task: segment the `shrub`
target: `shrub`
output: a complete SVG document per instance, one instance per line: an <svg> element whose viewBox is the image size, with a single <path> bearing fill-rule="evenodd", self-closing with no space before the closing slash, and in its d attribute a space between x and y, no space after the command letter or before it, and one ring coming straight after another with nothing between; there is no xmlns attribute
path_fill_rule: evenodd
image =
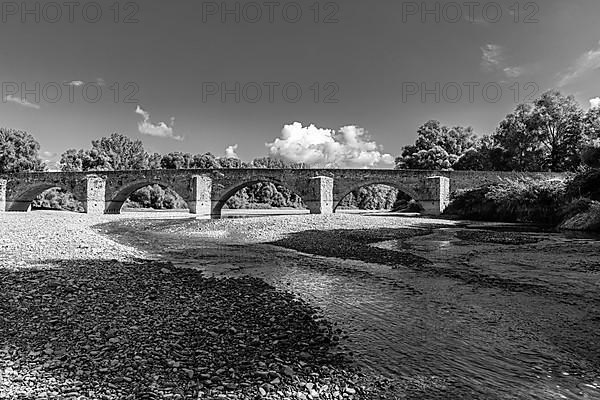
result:
<svg viewBox="0 0 600 400"><path fill-rule="evenodd" d="M580 213L585 212L589 209L593 201L588 198L580 198L572 201L564 206L562 210L562 216L563 220L567 220Z"/></svg>
<svg viewBox="0 0 600 400"><path fill-rule="evenodd" d="M565 199L565 193L566 185L564 181L557 180L543 181L526 178L524 179L507 179L499 183L471 190L459 191L455 193L446 213L456 215L461 218L480 220L515 222L555 223L561 221Z"/></svg>
<svg viewBox="0 0 600 400"><path fill-rule="evenodd" d="M594 200L600 200L600 169L589 169L577 174L568 184L566 190L566 194L569 199L576 199L582 197Z"/></svg>
<svg viewBox="0 0 600 400"><path fill-rule="evenodd" d="M183 209L187 208L186 202L175 192L171 188L164 189L158 185L152 185L140 189L132 194L126 202L124 207L131 208L141 208L164 209Z"/></svg>
<svg viewBox="0 0 600 400"><path fill-rule="evenodd" d="M72 193L63 190L58 188L53 188L45 191L38 196L36 198L32 203L32 207L35 208L72 211L77 212L83 212L84 210L83 204L74 197Z"/></svg>
<svg viewBox="0 0 600 400"><path fill-rule="evenodd" d="M600 148L597 143L592 145L586 146L583 150L581 156L583 163L588 166L594 168L600 168Z"/></svg>

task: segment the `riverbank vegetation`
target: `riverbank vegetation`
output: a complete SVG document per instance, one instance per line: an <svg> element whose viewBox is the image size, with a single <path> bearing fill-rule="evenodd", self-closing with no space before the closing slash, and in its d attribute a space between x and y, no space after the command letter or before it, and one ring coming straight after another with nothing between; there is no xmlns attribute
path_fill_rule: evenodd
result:
<svg viewBox="0 0 600 400"><path fill-rule="evenodd" d="M464 219L488 221L513 222L523 222L552 225L571 230L600 230L600 213L596 212L600 205L600 169L588 167L580 172L570 176L563 180L537 180L529 178L517 179L507 179L500 183L467 190L458 191L454 193L450 204L444 215Z"/></svg>

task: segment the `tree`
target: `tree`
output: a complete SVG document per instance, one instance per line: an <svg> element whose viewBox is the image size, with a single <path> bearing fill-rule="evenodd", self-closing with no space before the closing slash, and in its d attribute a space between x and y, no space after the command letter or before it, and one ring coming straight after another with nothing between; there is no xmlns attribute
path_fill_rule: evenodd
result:
<svg viewBox="0 0 600 400"><path fill-rule="evenodd" d="M600 107L595 107L588 110L585 114L583 121L583 133L585 137L584 139L588 141L600 140Z"/></svg>
<svg viewBox="0 0 600 400"><path fill-rule="evenodd" d="M540 140L538 132L534 123L534 108L532 104L519 104L513 113L507 115L500 123L493 136L494 142L502 149L506 151L507 169L519 171L542 171L544 164L544 157L543 152L540 147Z"/></svg>
<svg viewBox="0 0 600 400"><path fill-rule="evenodd" d="M434 120L430 120L420 127L417 132L417 138L414 145L405 146L400 157L396 158L396 169L450 169L468 149L475 147L477 139L471 127L449 127L441 125L439 121Z"/></svg>
<svg viewBox="0 0 600 400"><path fill-rule="evenodd" d="M62 171L88 171L95 170L99 171L114 170L134 170L147 169L149 165L149 161L150 157L144 149L142 142L139 140L133 141L126 136L114 132L110 137L106 137L92 141L92 148L88 150L69 150L62 154L60 163Z"/></svg>
<svg viewBox="0 0 600 400"><path fill-rule="evenodd" d="M194 164L195 168L204 169L216 169L221 168L216 156L209 152L206 153L196 155L192 158L194 159Z"/></svg>
<svg viewBox="0 0 600 400"><path fill-rule="evenodd" d="M553 90L544 93L535 101L532 115L533 121L533 127L536 131L546 154L546 165L552 171L573 171L580 165L580 150L583 139L583 110L573 96L564 96L558 91Z"/></svg>
<svg viewBox="0 0 600 400"><path fill-rule="evenodd" d="M278 169L302 169L307 167L304 163L293 163L287 162L281 159L267 156L268 157L264 157L256 158L252 161L251 166L253 168Z"/></svg>
<svg viewBox="0 0 600 400"><path fill-rule="evenodd" d="M161 167L165 169L186 169L195 168L194 158L195 157L188 153L177 152L173 152L167 154L162 157L161 163Z"/></svg>
<svg viewBox="0 0 600 400"><path fill-rule="evenodd" d="M43 171L45 167L38 155L40 146L33 136L24 131L4 128L0 128L0 172L5 173L12 173L30 171Z"/></svg>
<svg viewBox="0 0 600 400"><path fill-rule="evenodd" d="M560 92L552 90L544 93L531 104L521 104L501 122L494 135L495 143L507 152L506 156L510 169L521 171L538 171L549 170L557 172L576 170L580 163L580 152L584 137L584 118L583 111L573 96L563 96Z"/></svg>
<svg viewBox="0 0 600 400"><path fill-rule="evenodd" d="M217 161L220 167L220 168L227 169L244 168L248 166L238 158L218 158Z"/></svg>
<svg viewBox="0 0 600 400"><path fill-rule="evenodd" d="M157 169L161 169L161 162L163 157L162 155L158 153L153 153L155 154L150 155L148 161L148 168L153 170Z"/></svg>

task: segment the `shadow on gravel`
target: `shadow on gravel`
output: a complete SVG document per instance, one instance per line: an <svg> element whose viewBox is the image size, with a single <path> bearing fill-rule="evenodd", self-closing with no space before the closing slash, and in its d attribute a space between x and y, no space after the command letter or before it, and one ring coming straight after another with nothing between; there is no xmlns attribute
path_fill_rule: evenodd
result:
<svg viewBox="0 0 600 400"><path fill-rule="evenodd" d="M358 386L361 379L337 347L338 332L309 305L254 278L223 279L207 278L192 270L170 268L170 264L141 260L130 263L114 261L82 260L77 261L49 260L46 267L28 270L0 270L0 365L0 398L41 398L87 398L91 399L198 398L199 391L209 398L219 393L235 394L239 398L251 398L278 390L291 395L320 390L362 398L367 394Z"/></svg>
<svg viewBox="0 0 600 400"><path fill-rule="evenodd" d="M370 244L385 241L406 239L416 236L431 235L433 228L423 229L393 229L341 229L325 231L317 230L312 230L289 234L286 238L268 244L272 244L305 253L328 257L333 257L378 263L394 267L403 266L418 269L431 264L426 258L407 252L393 251L375 247Z"/></svg>

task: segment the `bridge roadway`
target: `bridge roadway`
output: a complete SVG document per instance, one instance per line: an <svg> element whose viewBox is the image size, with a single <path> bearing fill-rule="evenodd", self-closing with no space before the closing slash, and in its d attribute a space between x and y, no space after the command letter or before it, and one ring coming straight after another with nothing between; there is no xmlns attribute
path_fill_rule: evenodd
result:
<svg viewBox="0 0 600 400"><path fill-rule="evenodd" d="M28 211L33 200L45 190L57 187L70 192L83 203L85 212L95 214L118 214L127 198L140 188L155 184L173 189L185 200L191 213L213 218L220 218L222 209L227 200L242 188L260 182L270 182L287 187L302 198L312 214L322 214L333 213L343 198L353 190L374 184L384 184L392 186L409 195L421 205L427 214L438 215L448 206L450 194L455 190L475 187L508 179L527 177L539 179L563 178L565 174L551 173L527 173L487 171L448 171L345 169L215 169L211 170L193 169L172 170L100 171L94 172L45 172L0 174L0 211Z"/></svg>

